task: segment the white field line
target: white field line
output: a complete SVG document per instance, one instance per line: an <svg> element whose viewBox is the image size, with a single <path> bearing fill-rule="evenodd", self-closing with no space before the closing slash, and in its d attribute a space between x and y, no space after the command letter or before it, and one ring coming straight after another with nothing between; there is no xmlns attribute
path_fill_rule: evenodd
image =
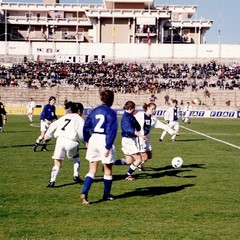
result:
<svg viewBox="0 0 240 240"><path fill-rule="evenodd" d="M213 140L217 141L230 146L235 148L240 149L240 147L236 145L232 144L222 140L215 138L203 133L193 130L183 126L179 126L182 128L189 131L199 135L201 135ZM36 127L40 127L40 125L34 124L30 124L31 126ZM122 131L118 131L119 133ZM157 134L159 134L158 132Z"/></svg>
<svg viewBox="0 0 240 240"><path fill-rule="evenodd" d="M31 123L30 126L35 127L40 127L40 124Z"/></svg>
<svg viewBox="0 0 240 240"><path fill-rule="evenodd" d="M240 146L235 145L225 141L215 138L203 133L193 130L183 126L179 126L182 128L191 132L195 133L199 135L201 135L208 138L218 142L221 142L222 143L238 149L240 149Z"/></svg>

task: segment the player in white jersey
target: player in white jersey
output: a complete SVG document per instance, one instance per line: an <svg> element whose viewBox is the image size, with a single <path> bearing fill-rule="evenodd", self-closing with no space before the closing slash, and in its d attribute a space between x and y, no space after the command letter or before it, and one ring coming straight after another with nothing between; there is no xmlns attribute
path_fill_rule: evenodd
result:
<svg viewBox="0 0 240 240"><path fill-rule="evenodd" d="M54 153L52 157L54 160L54 165L51 172L51 178L49 183L46 187L54 187L56 179L62 165L62 163L66 156L68 158L73 158L73 180L78 183L81 183L82 181L79 177L80 161L78 149L78 141L83 139L83 131L84 121L81 116L83 113L83 105L80 103L72 103L71 108L72 113L66 114L68 115L63 116L56 121L51 124L46 133L44 139L46 141L50 140L53 136L57 139L56 142Z"/></svg>
<svg viewBox="0 0 240 240"><path fill-rule="evenodd" d="M166 112L165 113L164 118L166 122L167 122L169 127L173 129L176 133L177 134L172 135L171 140L174 141L175 141L176 136L180 135L179 134L179 124L178 120L180 116L180 110L178 106L178 102L175 98L172 102L172 106L168 108ZM164 138L168 131L164 130L159 140L159 141L163 141Z"/></svg>
<svg viewBox="0 0 240 240"><path fill-rule="evenodd" d="M34 99L30 97L29 101L27 105L27 115L28 117L30 122L34 121L33 120L33 114L35 106L35 102L32 100Z"/></svg>
<svg viewBox="0 0 240 240"><path fill-rule="evenodd" d="M142 159L142 163L138 166L139 170L143 170L142 165L147 161L152 158L152 147L150 141L150 131L154 128L160 128L169 133L173 138L176 134L176 132L166 124L160 122L154 114L156 110L156 104L151 102L152 103L146 104L146 102L143 106L143 111L139 112L134 115L136 119L139 123L141 127L141 134L143 134L148 139L144 140L142 138L138 138L140 152Z"/></svg>
<svg viewBox="0 0 240 240"><path fill-rule="evenodd" d="M191 107L190 102L187 102L187 104L184 108L183 114L183 118L182 119L184 123L186 123L190 124L190 116L192 109L192 105Z"/></svg>

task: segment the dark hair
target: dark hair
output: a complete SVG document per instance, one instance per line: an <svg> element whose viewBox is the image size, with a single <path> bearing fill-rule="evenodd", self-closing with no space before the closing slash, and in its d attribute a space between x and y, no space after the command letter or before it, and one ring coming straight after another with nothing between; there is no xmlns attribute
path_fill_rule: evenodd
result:
<svg viewBox="0 0 240 240"><path fill-rule="evenodd" d="M146 109L152 106L154 106L156 108L157 107L155 103L152 102L148 104L144 103L143 108L144 112L145 112L148 110Z"/></svg>
<svg viewBox="0 0 240 240"><path fill-rule="evenodd" d="M55 100L57 99L53 96L52 96L49 98L49 102L54 99Z"/></svg>
<svg viewBox="0 0 240 240"><path fill-rule="evenodd" d="M133 101L127 101L124 106L123 109L125 110L129 110L135 108L136 105L135 104Z"/></svg>
<svg viewBox="0 0 240 240"><path fill-rule="evenodd" d="M114 92L110 90L105 90L100 93L100 97L101 101L110 107L111 107L114 101Z"/></svg>
<svg viewBox="0 0 240 240"><path fill-rule="evenodd" d="M73 113L77 113L80 109L80 112L83 112L84 108L82 103L74 102L71 104L71 112Z"/></svg>
<svg viewBox="0 0 240 240"><path fill-rule="evenodd" d="M65 105L65 109L68 109L72 107L73 102L72 101L68 101Z"/></svg>
<svg viewBox="0 0 240 240"><path fill-rule="evenodd" d="M174 100L173 98L172 103L174 103L178 104L178 102L175 98Z"/></svg>

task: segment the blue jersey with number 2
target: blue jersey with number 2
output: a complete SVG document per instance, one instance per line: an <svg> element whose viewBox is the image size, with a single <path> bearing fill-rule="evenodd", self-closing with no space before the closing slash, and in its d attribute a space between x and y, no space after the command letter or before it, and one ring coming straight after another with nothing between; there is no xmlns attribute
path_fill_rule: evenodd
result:
<svg viewBox="0 0 240 240"><path fill-rule="evenodd" d="M93 110L88 116L84 124L83 133L84 141L88 143L90 136L91 138L91 134L102 134L106 135L106 149L111 149L117 134L118 126L117 115L115 111L105 104L102 104L102 105L94 109Z"/></svg>

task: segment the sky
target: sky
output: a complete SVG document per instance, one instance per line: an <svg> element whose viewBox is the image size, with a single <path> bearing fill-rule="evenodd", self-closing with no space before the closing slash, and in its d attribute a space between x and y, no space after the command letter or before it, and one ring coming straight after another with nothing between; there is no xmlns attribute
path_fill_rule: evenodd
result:
<svg viewBox="0 0 240 240"><path fill-rule="evenodd" d="M240 44L240 0L155 0L155 4L161 4L168 5L166 4L185 5L197 5L197 11L195 15L193 15L192 19L199 19L212 20L213 24L211 28L207 31L206 36L206 44L217 44L220 38L221 44ZM89 3L94 4L92 3L102 4L104 0L60 0L60 3ZM39 2L43 2L43 0L1 0L4 2Z"/></svg>

